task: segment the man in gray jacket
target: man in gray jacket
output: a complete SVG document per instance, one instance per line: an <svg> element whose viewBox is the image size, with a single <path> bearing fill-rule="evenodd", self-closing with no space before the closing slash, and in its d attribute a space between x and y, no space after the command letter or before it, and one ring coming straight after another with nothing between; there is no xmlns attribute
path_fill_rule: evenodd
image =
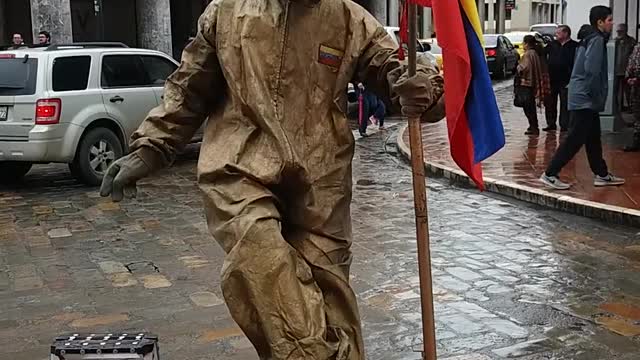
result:
<svg viewBox="0 0 640 360"><path fill-rule="evenodd" d="M548 186L560 190L570 189L570 185L561 181L558 176L562 168L569 163L581 148L585 147L590 166L595 175L594 186L616 186L624 184L625 180L610 174L602 154L601 130L599 113L604 111L608 92L608 77L607 42L612 31L613 27L612 13L610 8L603 6L594 6L590 12L590 23L595 31L581 41L577 49L575 63L569 86L568 107L570 114L570 130L567 137L558 149L546 171L541 177L541 181Z"/></svg>

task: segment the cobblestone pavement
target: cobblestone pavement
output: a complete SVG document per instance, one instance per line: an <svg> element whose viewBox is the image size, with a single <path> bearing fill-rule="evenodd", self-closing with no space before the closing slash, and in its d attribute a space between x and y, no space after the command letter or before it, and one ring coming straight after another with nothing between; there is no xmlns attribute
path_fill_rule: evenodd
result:
<svg viewBox="0 0 640 360"><path fill-rule="evenodd" d="M63 166L37 166L23 187L0 190L0 359L23 360L45 360L52 337L64 332L151 331L160 335L163 360L256 360L252 347L232 321L221 299L218 276L224 255L207 232L195 179L195 152L188 152L176 166L143 183L138 200L117 205L98 197L96 190L76 184ZM637 230L604 224L429 180L430 211L439 355L445 360L526 359L640 359L640 235ZM359 140L354 166L354 262L352 283L359 297L369 359L384 360L417 359L421 341L418 285L410 171L386 141L397 138L389 130Z"/></svg>
<svg viewBox="0 0 640 360"><path fill-rule="evenodd" d="M538 179L552 158L557 148L563 139L559 132L546 133L542 132L539 136L524 136L528 123L522 109L513 107L513 88L502 86L496 93L505 130L507 141L505 148L483 163L483 169L486 177L535 188L544 188ZM628 132L604 135L604 157L613 173L626 179L627 183L623 187L597 188L593 186L594 176L588 164L585 152L581 151L563 170L561 174L562 179L572 184L572 189L557 193L579 199L640 211L640 154L623 152L623 148L630 140ZM451 158L448 143L448 134L445 121L437 124L423 126L423 137L430 140L424 144L429 162L455 168L457 167ZM545 115L539 112L538 117L541 128L546 126ZM408 145L408 132L404 132L403 137Z"/></svg>

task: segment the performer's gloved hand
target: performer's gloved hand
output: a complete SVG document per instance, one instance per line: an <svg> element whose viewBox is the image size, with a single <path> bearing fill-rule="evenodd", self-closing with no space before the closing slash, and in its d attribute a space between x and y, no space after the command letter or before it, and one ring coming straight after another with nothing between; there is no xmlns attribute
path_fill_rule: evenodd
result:
<svg viewBox="0 0 640 360"><path fill-rule="evenodd" d="M160 162L153 159L160 156L152 150L142 148L117 160L110 166L104 176L100 191L102 197L111 196L114 202L121 202L125 197L130 199L137 197L137 192L136 183L141 179L148 176L155 170L153 164Z"/></svg>
<svg viewBox="0 0 640 360"><path fill-rule="evenodd" d="M406 71L396 80L391 90L398 95L403 115L410 117L420 117L423 121L434 122L441 120L444 116L443 106L444 82L442 76L431 69L420 67L415 76L410 77ZM425 119L424 117L427 113L432 113Z"/></svg>

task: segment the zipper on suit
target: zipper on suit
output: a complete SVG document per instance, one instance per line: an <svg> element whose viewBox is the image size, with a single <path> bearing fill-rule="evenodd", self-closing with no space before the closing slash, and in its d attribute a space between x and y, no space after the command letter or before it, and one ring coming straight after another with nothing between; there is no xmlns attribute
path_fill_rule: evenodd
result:
<svg viewBox="0 0 640 360"><path fill-rule="evenodd" d="M276 115L279 117L281 116L280 111L280 104L279 99L282 97L280 96L282 75L284 65L286 48L288 40L288 36L289 30L288 25L289 13L291 4L289 0L286 3L284 18L284 29L282 38L281 42L280 61L279 66L276 77L275 96Z"/></svg>
<svg viewBox="0 0 640 360"><path fill-rule="evenodd" d="M294 164L294 156L291 144L282 125L282 121L284 120L284 114L281 110L280 102L281 98L282 72L283 72L287 45L288 41L289 27L289 15L291 3L289 0L286 3L284 18L284 30L281 43L280 62L276 78L275 95L274 104L275 102L276 116L281 128L283 137L285 139L286 143L287 158L283 159L285 168Z"/></svg>

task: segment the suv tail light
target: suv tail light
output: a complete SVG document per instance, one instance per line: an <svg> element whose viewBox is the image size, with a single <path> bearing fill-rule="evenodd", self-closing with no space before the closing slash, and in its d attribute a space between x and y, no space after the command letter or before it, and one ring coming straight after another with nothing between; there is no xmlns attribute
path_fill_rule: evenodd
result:
<svg viewBox="0 0 640 360"><path fill-rule="evenodd" d="M486 55L490 57L493 57L497 55L497 53L496 49L490 49L486 50Z"/></svg>
<svg viewBox="0 0 640 360"><path fill-rule="evenodd" d="M17 56L14 54L0 54L0 59L13 59Z"/></svg>
<svg viewBox="0 0 640 360"><path fill-rule="evenodd" d="M47 125L58 124L60 121L61 109L62 105L61 103L61 99L39 99L36 104L36 118L35 123L38 125Z"/></svg>

